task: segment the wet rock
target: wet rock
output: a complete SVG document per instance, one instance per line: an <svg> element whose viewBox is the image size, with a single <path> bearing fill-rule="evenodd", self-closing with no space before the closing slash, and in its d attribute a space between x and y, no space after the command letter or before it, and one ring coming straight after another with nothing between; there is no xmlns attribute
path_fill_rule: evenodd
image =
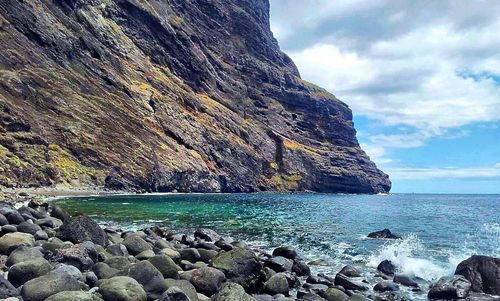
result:
<svg viewBox="0 0 500 301"><path fill-rule="evenodd" d="M44 300L47 301L102 301L104 300L95 294L89 292L77 291L64 291L51 296L48 298Z"/></svg>
<svg viewBox="0 0 500 301"><path fill-rule="evenodd" d="M208 296L212 296L214 294L218 292L222 284L226 278L224 273L214 268L208 267L204 267L202 268L193 270L185 273L189 274L187 280L193 284L197 291Z"/></svg>
<svg viewBox="0 0 500 301"><path fill-rule="evenodd" d="M269 259L265 262L265 266L267 266L277 272L290 272L292 269L293 265L293 261L284 257L280 256L276 256Z"/></svg>
<svg viewBox="0 0 500 301"><path fill-rule="evenodd" d="M389 229L384 229L384 230L373 232L368 234L368 237L371 238L376 238L393 239L401 239L401 237L392 233Z"/></svg>
<svg viewBox="0 0 500 301"><path fill-rule="evenodd" d="M254 298L246 293L243 287L235 283L229 283L231 282L224 284L221 288L221 289L212 299L212 301L256 301L255 298Z"/></svg>
<svg viewBox="0 0 500 301"><path fill-rule="evenodd" d="M226 251L230 251L234 249L234 246L222 239L219 240L215 242L215 244L218 247L222 250Z"/></svg>
<svg viewBox="0 0 500 301"><path fill-rule="evenodd" d="M56 218L64 222L67 221L69 221L70 217L70 216L65 210L58 206L53 206L51 211L50 214L51 216Z"/></svg>
<svg viewBox="0 0 500 301"><path fill-rule="evenodd" d="M87 216L80 216L71 218L65 222L60 228L60 237L62 240L66 240L70 241L74 243L81 243L87 241L91 241L96 244L103 246L107 245L107 238L106 234L100 226L93 220Z"/></svg>
<svg viewBox="0 0 500 301"><path fill-rule="evenodd" d="M457 268L455 274L464 276L465 278L471 282L471 287L472 291L476 292L496 295L500 295L500 258L496 258L484 256L479 256L475 255L460 263Z"/></svg>
<svg viewBox="0 0 500 301"><path fill-rule="evenodd" d="M395 291L399 290L399 286L396 284L392 282L388 281L384 281L377 283L374 287L374 291L380 292Z"/></svg>
<svg viewBox="0 0 500 301"><path fill-rule="evenodd" d="M299 277L306 276L310 276L311 274L310 268L305 261L299 260L298 260L293 263L292 271Z"/></svg>
<svg viewBox="0 0 500 301"><path fill-rule="evenodd" d="M183 270L168 256L166 255L158 255L149 259L149 262L160 271L164 278L168 278L179 279L179 274L178 272Z"/></svg>
<svg viewBox="0 0 500 301"><path fill-rule="evenodd" d="M3 254L8 255L15 249L21 246L33 246L34 242L35 242L34 237L30 234L18 232L13 233L8 233L1 237L0 238L0 253Z"/></svg>
<svg viewBox="0 0 500 301"><path fill-rule="evenodd" d="M444 277L440 278L437 282L431 285L428 294L428 299L442 299L447 300L460 299L464 299L468 295L471 288L471 284L464 276L460 275L456 275L452 277Z"/></svg>
<svg viewBox="0 0 500 301"><path fill-rule="evenodd" d="M42 301L51 296L57 293L65 291L76 291L80 290L82 285L79 281L74 278L62 273L55 273L51 272L43 276L35 278L25 283L22 287L21 291L21 295L24 300L37 301Z"/></svg>
<svg viewBox="0 0 500 301"><path fill-rule="evenodd" d="M134 279L129 277L123 276L117 276L112 278L103 280L99 286L99 291L100 293L106 301L146 301L147 297L146 293L139 283Z"/></svg>
<svg viewBox="0 0 500 301"><path fill-rule="evenodd" d="M397 274L396 276L395 274L393 281L396 283L403 284L401 285L412 287L417 287L419 286L417 282L407 275Z"/></svg>
<svg viewBox="0 0 500 301"><path fill-rule="evenodd" d="M311 275L306 279L307 284L308 283L313 284L323 284L328 286L332 286L333 284L333 282L329 279L327 279L318 275L317 276Z"/></svg>
<svg viewBox="0 0 500 301"><path fill-rule="evenodd" d="M392 262L388 260L384 260L377 266L377 270L387 275L391 276L395 274L396 268Z"/></svg>
<svg viewBox="0 0 500 301"><path fill-rule="evenodd" d="M252 251L240 248L237 248L228 252L222 252L213 260L212 265L213 267L223 271L228 281L231 281L242 285L245 289L250 290L256 285L262 266L257 257Z"/></svg>
<svg viewBox="0 0 500 301"><path fill-rule="evenodd" d="M290 247L289 247L284 246L274 249L272 255L275 256L279 256L284 257L289 259L294 260L299 257L297 251L294 249Z"/></svg>
<svg viewBox="0 0 500 301"><path fill-rule="evenodd" d="M198 296L195 287L189 281L185 280L184 280L165 279L165 285L166 285L168 289L175 287L179 288L189 297L191 301L199 301Z"/></svg>
<svg viewBox="0 0 500 301"><path fill-rule="evenodd" d="M348 290L356 290L361 291L368 290L368 288L364 285L363 284L356 281L350 279L346 276L342 274L338 273L335 278L335 280L334 284L337 285L341 286Z"/></svg>
<svg viewBox="0 0 500 301"><path fill-rule="evenodd" d="M6 299L6 298L19 296L19 291L6 279L2 277L0 277L0 299Z"/></svg>
<svg viewBox="0 0 500 301"><path fill-rule="evenodd" d="M215 242L221 239L221 236L213 230L210 229L200 228L195 231L194 236L195 238L199 238L209 242Z"/></svg>
<svg viewBox="0 0 500 301"><path fill-rule="evenodd" d="M344 275L348 277L360 277L361 275L361 273L356 267L349 265L346 266L345 265L339 273Z"/></svg>
<svg viewBox="0 0 500 301"><path fill-rule="evenodd" d="M342 291L336 288L332 287L326 290L323 296L327 301L347 301L349 298L349 296Z"/></svg>
<svg viewBox="0 0 500 301"><path fill-rule="evenodd" d="M152 250L152 246L139 236L134 234L127 237L123 242L123 243L127 249L130 254L135 256L144 251L148 250Z"/></svg>
<svg viewBox="0 0 500 301"><path fill-rule="evenodd" d="M10 269L8 275L8 280L16 287L18 287L30 280L44 275L53 269L51 265L50 265L48 261L40 257L36 257L36 258L14 264Z"/></svg>

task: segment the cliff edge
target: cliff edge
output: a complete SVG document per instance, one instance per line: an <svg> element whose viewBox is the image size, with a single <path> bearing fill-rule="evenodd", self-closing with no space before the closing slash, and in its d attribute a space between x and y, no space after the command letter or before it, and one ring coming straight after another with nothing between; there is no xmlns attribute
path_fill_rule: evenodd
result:
<svg viewBox="0 0 500 301"><path fill-rule="evenodd" d="M327 91L301 79L296 67L289 57L281 51L269 27L269 0L2 0L0 4L0 184L6 186L47 186L62 183L73 186L103 185L110 188L152 191L231 192L247 192L268 190L364 193L389 192L391 184L387 175L380 171L359 146L349 107Z"/></svg>

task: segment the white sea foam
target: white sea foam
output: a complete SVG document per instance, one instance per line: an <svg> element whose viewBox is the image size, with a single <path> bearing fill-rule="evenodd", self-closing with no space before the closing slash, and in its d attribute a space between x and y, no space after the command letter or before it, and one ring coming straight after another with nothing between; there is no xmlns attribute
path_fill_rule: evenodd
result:
<svg viewBox="0 0 500 301"><path fill-rule="evenodd" d="M369 256L367 265L371 267L376 268L381 261L386 260L390 260L398 269L401 273L421 278L429 281L433 281L445 275L452 273L451 264L455 264L455 261L447 263L439 262L431 258L427 258L417 257L416 253L422 253L424 247L418 238L416 234L411 234L400 240L389 241L378 251Z"/></svg>

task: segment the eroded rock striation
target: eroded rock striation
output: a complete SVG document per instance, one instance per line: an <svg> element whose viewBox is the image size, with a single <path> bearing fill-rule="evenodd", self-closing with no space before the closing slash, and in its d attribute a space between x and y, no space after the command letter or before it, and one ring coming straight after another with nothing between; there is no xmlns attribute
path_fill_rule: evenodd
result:
<svg viewBox="0 0 500 301"><path fill-rule="evenodd" d="M44 186L63 183L75 186L104 185L110 188L148 191L247 192L266 190L290 191L307 190L330 192L373 193L390 191L391 183L360 148L348 106L326 91L301 79L294 63L280 49L270 30L268 0L149 0L35 0L31 1L3 0L0 4L0 185Z"/></svg>

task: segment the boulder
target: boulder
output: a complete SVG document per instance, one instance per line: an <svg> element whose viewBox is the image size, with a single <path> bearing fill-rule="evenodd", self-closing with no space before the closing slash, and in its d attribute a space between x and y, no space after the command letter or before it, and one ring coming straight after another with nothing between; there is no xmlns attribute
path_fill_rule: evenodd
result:
<svg viewBox="0 0 500 301"><path fill-rule="evenodd" d="M164 278L160 271L153 266L149 261L140 261L142 262L135 263L131 265L126 269L118 273L119 276L126 276L130 277L134 279L143 286L144 290L148 293L148 296L152 296L156 298L159 298L167 288L164 282Z"/></svg>
<svg viewBox="0 0 500 301"><path fill-rule="evenodd" d="M297 260L293 263L292 272L293 272L298 276L300 277L305 276L310 276L311 274L311 272L310 268L305 261L301 260Z"/></svg>
<svg viewBox="0 0 500 301"><path fill-rule="evenodd" d="M176 262L178 262L181 260L181 256L179 252L169 247L163 249L158 252L159 255L166 255Z"/></svg>
<svg viewBox="0 0 500 301"><path fill-rule="evenodd" d="M11 252L5 264L8 267L21 262L26 261L37 258L43 258L43 255L38 248L31 247L27 246L21 246Z"/></svg>
<svg viewBox="0 0 500 301"><path fill-rule="evenodd" d="M30 234L35 235L36 232L42 230L39 225L35 224L31 222L26 221L24 222L23 222L18 225L17 226L17 231Z"/></svg>
<svg viewBox="0 0 500 301"><path fill-rule="evenodd" d="M185 273L189 273L189 279L185 279L190 281L196 289L198 293L199 292L208 296L212 296L213 294L217 293L225 280L226 279L224 273L214 268L208 267L204 267L202 268L193 270Z"/></svg>
<svg viewBox="0 0 500 301"><path fill-rule="evenodd" d="M19 291L6 279L2 277L0 277L0 299L6 299L6 298L19 296Z"/></svg>
<svg viewBox="0 0 500 301"><path fill-rule="evenodd" d="M375 238L392 239L401 239L401 237L392 233L389 229L384 229L384 230L373 232L368 234L368 237L371 238Z"/></svg>
<svg viewBox="0 0 500 301"><path fill-rule="evenodd" d="M138 282L134 279L129 277L123 276L117 276L112 278L103 280L99 286L99 291L100 293L106 301L147 301L147 294Z"/></svg>
<svg viewBox="0 0 500 301"><path fill-rule="evenodd" d="M115 256L129 256L129 253L125 245L119 243L117 244L113 244L108 246L107 249L108 253Z"/></svg>
<svg viewBox="0 0 500 301"><path fill-rule="evenodd" d="M431 285L428 294L428 298L432 300L437 299L447 300L462 299L466 298L471 288L471 284L464 276L460 275L456 275L452 277L444 277L440 278L437 282Z"/></svg>
<svg viewBox="0 0 500 301"><path fill-rule="evenodd" d="M39 231L35 232L34 237L35 240L48 240L49 238L48 234L43 230L37 230Z"/></svg>
<svg viewBox="0 0 500 301"><path fill-rule="evenodd" d="M170 289L174 287L176 287L180 289L188 296L191 301L197 301L199 300L198 295L194 286L189 281L185 280L165 279L165 284L168 289Z"/></svg>
<svg viewBox="0 0 500 301"><path fill-rule="evenodd" d="M55 272L51 272L45 275L35 278L25 283L22 287L21 291L21 295L24 300L37 301L42 301L51 296L57 293L65 291L77 291L81 289L82 283L73 277L69 277L67 274Z"/></svg>
<svg viewBox="0 0 500 301"><path fill-rule="evenodd" d="M395 291L399 290L399 286L396 284L390 281L384 281L377 283L374 287L374 291L380 292Z"/></svg>
<svg viewBox="0 0 500 301"><path fill-rule="evenodd" d="M129 259L130 258L119 256L114 256L106 259L104 262L105 263L111 267L120 270L124 270L128 268L132 263Z"/></svg>
<svg viewBox="0 0 500 301"><path fill-rule="evenodd" d="M172 287L166 290L158 301L191 301L191 300L183 290L178 287Z"/></svg>
<svg viewBox="0 0 500 301"><path fill-rule="evenodd" d="M155 256L155 253L151 250L146 250L142 252L135 256L136 259L140 261L145 260L147 260Z"/></svg>
<svg viewBox="0 0 500 301"><path fill-rule="evenodd" d="M104 262L100 262L95 264L92 268L92 270L98 278L99 279L108 279L113 277L117 275L120 271L120 270L111 267L105 263Z"/></svg>
<svg viewBox="0 0 500 301"><path fill-rule="evenodd" d="M64 291L51 296L48 298L44 300L47 301L103 301L103 299L98 296L97 295L90 292L76 291Z"/></svg>
<svg viewBox="0 0 500 301"><path fill-rule="evenodd" d="M85 271L91 268L98 259L97 251L94 244L91 241L75 245L68 248L57 249L52 259L53 261L66 264L71 265L77 268L82 271Z"/></svg>
<svg viewBox="0 0 500 301"><path fill-rule="evenodd" d="M26 233L16 232L14 233L8 233L1 237L0 238L0 253L3 254L8 255L15 249L21 246L33 246L35 241L33 235Z"/></svg>
<svg viewBox="0 0 500 301"><path fill-rule="evenodd" d="M51 211L50 214L51 216L60 220L64 222L69 221L71 217L68 212L65 211L65 210L58 206L53 206Z"/></svg>
<svg viewBox="0 0 500 301"><path fill-rule="evenodd" d="M273 251L272 255L275 256L279 256L287 258L293 260L299 257L297 251L294 249L290 247L283 246L275 249Z"/></svg>
<svg viewBox="0 0 500 301"><path fill-rule="evenodd" d="M342 291L334 287L331 287L326 290L323 296L327 301L347 301L349 298L349 296Z"/></svg>
<svg viewBox="0 0 500 301"><path fill-rule="evenodd" d="M8 225L9 223L6 217L2 214L0 214L0 226Z"/></svg>
<svg viewBox="0 0 500 301"><path fill-rule="evenodd" d="M70 241L74 243L81 243L85 241L91 241L96 244L103 246L107 245L107 235L99 225L93 220L87 216L79 216L66 220L60 228L60 239Z"/></svg>
<svg viewBox="0 0 500 301"><path fill-rule="evenodd" d="M212 301L256 301L256 299L246 293L243 287L235 283L228 282L222 286L219 292L214 296L213 295Z"/></svg>
<svg viewBox="0 0 500 301"><path fill-rule="evenodd" d="M25 261L14 264L10 269L8 275L8 280L16 287L18 287L30 280L44 275L53 269L53 268L48 261L41 257L35 257L35 258Z"/></svg>
<svg viewBox="0 0 500 301"><path fill-rule="evenodd" d="M12 211L11 211L5 215L7 219L10 224L18 225L25 221L25 220L20 213L16 210Z"/></svg>
<svg viewBox="0 0 500 301"><path fill-rule="evenodd" d="M346 266L345 265L339 273L344 275L348 277L359 277L361 276L361 272L356 267L349 265Z"/></svg>
<svg viewBox="0 0 500 301"><path fill-rule="evenodd" d="M496 295L500 295L500 258L496 258L484 256L479 256L475 255L460 263L457 268L455 274L464 276L468 280L470 281L472 291L476 292Z"/></svg>
<svg viewBox="0 0 500 301"><path fill-rule="evenodd" d="M149 259L149 262L160 271L164 278L168 278L179 279L179 274L178 272L183 270L168 256L166 255L158 255Z"/></svg>
<svg viewBox="0 0 500 301"><path fill-rule="evenodd" d="M361 291L368 290L368 288L364 285L363 284L356 281L350 279L346 276L342 274L338 273L337 274L335 278L334 283L334 284L342 287L349 290L356 290Z"/></svg>
<svg viewBox="0 0 500 301"><path fill-rule="evenodd" d="M201 256L198 250L194 248L187 248L179 251L182 260L186 260L193 263L201 260Z"/></svg>
<svg viewBox="0 0 500 301"><path fill-rule="evenodd" d="M412 287L417 287L419 286L417 282L407 275L405 275L397 274L396 276L395 274L393 281L396 283L403 284L401 285Z"/></svg>
<svg viewBox="0 0 500 301"><path fill-rule="evenodd" d="M388 260L384 260L377 266L377 270L387 275L392 276L395 274L396 268L394 264L390 261Z"/></svg>
<svg viewBox="0 0 500 301"><path fill-rule="evenodd" d="M218 256L213 259L212 266L224 272L227 280L242 285L247 290L253 289L259 277L262 266L258 258L251 250L239 248L235 248L234 250L227 252L221 252Z"/></svg>
<svg viewBox="0 0 500 301"><path fill-rule="evenodd" d="M292 269L293 265L293 261L284 257L280 256L277 256L270 258L265 262L265 266L267 266L277 272L290 272Z"/></svg>
<svg viewBox="0 0 500 301"><path fill-rule="evenodd" d="M195 238L199 238L210 242L215 242L221 239L222 237L217 233L214 230L202 228L200 228L195 231L194 236Z"/></svg>
<svg viewBox="0 0 500 301"><path fill-rule="evenodd" d="M131 255L137 255L144 251L148 250L152 250L152 246L148 243L142 238L138 235L129 235L123 242L128 251Z"/></svg>
<svg viewBox="0 0 500 301"><path fill-rule="evenodd" d="M290 289L288 281L286 276L282 273L278 273L274 275L269 279L269 280L265 282L264 287L266 292L272 295L279 294L281 294L288 295Z"/></svg>

